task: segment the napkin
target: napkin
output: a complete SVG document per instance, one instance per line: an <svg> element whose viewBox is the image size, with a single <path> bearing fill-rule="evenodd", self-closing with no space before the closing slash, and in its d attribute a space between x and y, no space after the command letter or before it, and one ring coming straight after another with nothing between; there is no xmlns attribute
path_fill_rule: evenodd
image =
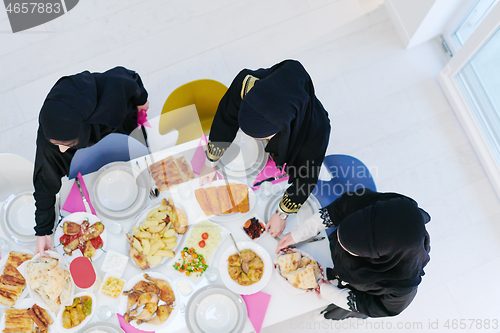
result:
<svg viewBox="0 0 500 333"><path fill-rule="evenodd" d="M271 295L261 292L249 295L241 295L245 302L247 308L248 316L256 332L256 333L260 333L266 312L270 301Z"/></svg>
<svg viewBox="0 0 500 333"><path fill-rule="evenodd" d="M281 175L285 173L285 170L281 171L277 168L275 163L273 159L269 157L268 161L263 169L257 176L254 182L254 184L258 182L267 178L274 177ZM275 184L289 179L289 177L284 177L279 179L278 179L271 182L271 183ZM252 188L255 190L261 187L259 186L257 186Z"/></svg>
<svg viewBox="0 0 500 333"><path fill-rule="evenodd" d="M152 127L148 121L147 118L147 111L143 109L139 111L138 110L137 120L137 124L138 128L141 128L141 126L149 127L152 128Z"/></svg>
<svg viewBox="0 0 500 333"><path fill-rule="evenodd" d="M156 333L153 331L143 331L136 328L130 324L126 322L125 318L122 315L118 314L117 313L117 317L121 328L127 333Z"/></svg>
<svg viewBox="0 0 500 333"><path fill-rule="evenodd" d="M62 208L64 210L71 213L80 212L85 212L85 207L80 193L76 181L73 185L71 190ZM89 195L82 177L81 173L78 173L77 177L81 180L80 181L84 195L86 199L89 204L92 214L96 215L95 210L90 202Z"/></svg>

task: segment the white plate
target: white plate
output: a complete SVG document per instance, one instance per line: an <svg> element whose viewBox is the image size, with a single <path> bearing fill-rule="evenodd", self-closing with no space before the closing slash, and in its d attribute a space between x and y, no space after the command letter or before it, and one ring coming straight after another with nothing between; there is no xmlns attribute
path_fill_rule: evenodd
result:
<svg viewBox="0 0 500 333"><path fill-rule="evenodd" d="M178 247L178 251L177 251L172 264L179 262L181 263L180 258L181 260L181 252L184 247L187 247L187 243L188 241L194 226L198 225L196 224L189 226L188 230L185 234L185 237L181 248ZM223 243L225 239L229 236L230 232L227 228L221 225L211 221L207 221L221 229L220 235L221 237L221 241L219 245ZM186 277L185 273L181 273L174 269L172 265L169 265L169 268L176 272L177 274L181 274L183 277L188 278L195 284L199 283L202 279L204 275L198 276L191 275ZM205 258L207 265L211 266L213 265L212 261L218 249L218 248L211 252L210 258Z"/></svg>
<svg viewBox="0 0 500 333"><path fill-rule="evenodd" d="M144 278L144 274L147 274L151 277L155 279L161 279L167 281L172 289L174 293L176 301L174 303L172 312L169 318L165 322L160 325L156 325L145 323L138 325L136 321L134 320L129 323L133 326L143 331L158 331L164 328L170 324L175 318L177 314L179 306L179 296L176 288L174 283L164 275L160 273L156 272L149 272L145 273L142 273L135 276L128 280L125 286L124 290L126 291L131 290L134 285L141 280L148 281ZM127 301L128 297L123 294L120 298L120 302L118 306L118 314L124 315L127 309ZM163 301L159 301L159 305L165 304ZM140 307L139 312L142 310Z"/></svg>
<svg viewBox="0 0 500 333"><path fill-rule="evenodd" d="M35 225L35 201L33 196L33 192L23 192L21 193L9 196L1 208L1 213L2 219L0 223L6 235L17 243L24 245L30 245L35 244L36 238L34 229ZM55 207L55 217L54 225L59 217L59 213Z"/></svg>
<svg viewBox="0 0 500 333"><path fill-rule="evenodd" d="M187 305L185 314L186 316L186 323L189 331L195 333L237 333L242 332L246 322L247 316L247 311L245 303L241 296L235 294L226 288L216 285L208 285L195 293L190 299Z"/></svg>
<svg viewBox="0 0 500 333"><path fill-rule="evenodd" d="M277 239L281 239L282 236L292 231L298 225L306 221L310 217L314 214L318 212L321 207L319 202L312 193L305 203L304 203L296 214L290 214L286 221L286 226L284 230L280 236L276 237ZM281 192L272 196L269 200L265 210L264 218L268 221L276 210L281 200L283 195Z"/></svg>
<svg viewBox="0 0 500 333"><path fill-rule="evenodd" d="M265 152L264 142L261 140L255 140L239 130L235 138L232 143L220 159L220 163L224 167L226 174L232 177L243 179L251 178L259 173L263 169L267 162L268 158L268 153Z"/></svg>
<svg viewBox="0 0 500 333"><path fill-rule="evenodd" d="M84 321L77 326L73 328L69 329L64 328L62 324L62 316L64 309L65 308L61 307L62 311L60 310L59 310L56 321L58 331L56 332L61 333L72 333L77 331L84 327L91 319L95 312L97 307L97 303L95 295L92 293L85 292L81 292L73 296L71 302L72 300L72 303L74 298L83 296L87 296L91 297L92 301L92 305L91 314L86 317Z"/></svg>
<svg viewBox="0 0 500 333"><path fill-rule="evenodd" d="M23 291L19 297L14 305L14 308L17 308L18 304L28 295L28 289L25 283L25 287ZM8 259L9 255L7 253L0 261L0 275L3 273L6 263ZM22 249L24 250L13 250L9 252L16 252L33 255L34 253L31 251L27 249ZM9 308L9 306L0 303L0 309Z"/></svg>
<svg viewBox="0 0 500 333"><path fill-rule="evenodd" d="M29 281L27 277L27 266L30 261L39 259L41 254L37 254L30 260L25 262L18 267L18 270L28 282L26 287L31 298L40 306L49 311L50 309L46 303L42 298L36 291L31 288ZM49 257L53 258L58 259L58 266L67 271L70 272L69 263L65 260L63 256L56 252L50 250L44 251ZM75 287L71 274L70 273L71 285L70 296L67 304L61 304L59 309L66 305L71 305L73 300L73 296Z"/></svg>
<svg viewBox="0 0 500 333"><path fill-rule="evenodd" d="M203 186L199 186L199 182L196 182L196 185L193 191L194 200L195 202L194 206L201 217L200 220L208 219L215 222L221 222L232 221L243 217L251 213L254 208L255 208L257 200L254 192L251 188L247 186L248 190L249 204L249 211L245 213L233 213L217 215L211 215L207 216L203 211L196 198L194 191L200 188L216 187L221 186L226 186L228 183L245 184L237 181L231 180L218 180L211 183L213 184Z"/></svg>
<svg viewBox="0 0 500 333"><path fill-rule="evenodd" d="M124 333L124 332L120 327L107 322L96 322L86 326L81 332L82 333Z"/></svg>
<svg viewBox="0 0 500 333"><path fill-rule="evenodd" d="M274 264L274 272L278 281L283 287L285 290L291 294L302 294L307 292L306 290L298 288L295 288L286 278L281 275L280 269L278 264ZM317 262L312 256L305 252L301 250L297 249L293 249L294 252L297 252L306 257ZM317 281L319 282L323 277L323 273L320 265L320 275Z"/></svg>
<svg viewBox="0 0 500 333"><path fill-rule="evenodd" d="M145 221L149 212L150 211L155 208L158 208L161 204L156 203L147 207L139 214L135 220L133 225L137 227L143 222ZM185 234L176 234L177 240L177 246L172 250L176 255L178 251L179 253L183 243ZM158 269L164 266L168 263L172 261L173 258L163 257L161 263L157 265L150 265L150 269ZM182 210L187 216L187 212L183 206L178 204L178 200L174 202L174 206ZM131 257L130 260L135 267L139 268L135 263ZM126 243L129 244L128 240L125 236ZM128 231L133 235L133 230ZM127 245L127 249L129 249L129 245Z"/></svg>
<svg viewBox="0 0 500 333"><path fill-rule="evenodd" d="M13 308L18 309L27 309L31 307L36 303L34 299L29 298L21 301L15 304ZM53 324L49 326L49 331L53 331L54 326L56 319L55 314L49 310L47 309L46 308L47 313L52 319L54 322ZM5 322L6 318L5 317L5 313L3 313L1 318L0 321L0 333L1 331L2 333L5 328ZM37 305L41 306L40 304Z"/></svg>
<svg viewBox="0 0 500 333"><path fill-rule="evenodd" d="M233 244L222 254L219 265L220 276L227 288L236 293L243 295L248 295L256 293L262 290L268 283L272 275L273 263L269 254L263 247L253 242L238 242L237 245L240 252L245 249L250 249L263 260L264 266L264 274L260 281L249 286L241 286L230 278L228 271L228 257L238 252Z"/></svg>
<svg viewBox="0 0 500 333"><path fill-rule="evenodd" d="M98 171L90 189L92 202L98 214L110 219L117 220L126 220L135 216L141 211L148 202L150 187L150 182L147 173L143 172L139 173L129 162L114 162L104 166Z"/></svg>
<svg viewBox="0 0 500 333"><path fill-rule="evenodd" d="M63 226L64 222L69 221L79 224L88 219L89 223L89 227L97 222L103 222L98 217L90 213L84 212L78 212L69 215L63 219L59 225L55 230L53 240L56 251L63 256L70 262L75 258L84 256L83 255L80 250L73 250L71 257L64 252L63 245L59 245L59 241L60 237L64 235L63 230ZM102 248L96 249L96 253L90 260L94 261L99 258L106 249L107 247L107 233L106 226L104 230L100 235L103 242Z"/></svg>

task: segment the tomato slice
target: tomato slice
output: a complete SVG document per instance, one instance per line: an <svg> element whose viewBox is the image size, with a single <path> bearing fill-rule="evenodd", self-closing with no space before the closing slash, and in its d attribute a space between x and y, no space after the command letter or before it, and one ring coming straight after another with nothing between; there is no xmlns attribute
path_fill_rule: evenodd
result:
<svg viewBox="0 0 500 333"><path fill-rule="evenodd" d="M202 234L202 239L205 240L209 238L209 234L205 232L205 233Z"/></svg>
<svg viewBox="0 0 500 333"><path fill-rule="evenodd" d="M200 248L204 248L206 245L205 241L203 240L199 242L199 246Z"/></svg>

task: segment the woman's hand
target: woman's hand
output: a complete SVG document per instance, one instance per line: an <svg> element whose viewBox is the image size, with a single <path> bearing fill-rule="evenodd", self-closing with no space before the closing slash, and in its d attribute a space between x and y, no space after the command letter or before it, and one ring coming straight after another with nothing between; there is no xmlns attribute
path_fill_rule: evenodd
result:
<svg viewBox="0 0 500 333"><path fill-rule="evenodd" d="M320 288L323 283L330 284L331 284L329 280L325 279L321 279L318 283L318 287L315 290L315 292L318 298L319 299L321 300L323 298L320 291L321 290Z"/></svg>
<svg viewBox="0 0 500 333"><path fill-rule="evenodd" d="M278 243L277 249L276 250L276 254L278 254L279 253L281 249L288 247L288 246L296 243L291 234L292 233L288 233L284 235Z"/></svg>
<svg viewBox="0 0 500 333"><path fill-rule="evenodd" d="M207 180L208 184L211 184L214 179L216 175L215 168L207 166L208 165L203 165L199 173L199 182L200 186L204 186L203 185L204 180Z"/></svg>
<svg viewBox="0 0 500 333"><path fill-rule="evenodd" d="M144 110L147 111L149 108L149 100L147 100L147 101L144 105L138 106L137 105L138 111Z"/></svg>
<svg viewBox="0 0 500 333"><path fill-rule="evenodd" d="M278 236L282 233L286 226L286 220L280 219L276 213L274 213L271 217L267 223L265 227L265 231L270 233L272 237L274 237Z"/></svg>
<svg viewBox="0 0 500 333"><path fill-rule="evenodd" d="M41 253L39 254L44 257L48 257L48 256L45 252L45 250L54 250L52 243L51 235L46 235L44 236L37 236L36 246L35 250L35 254Z"/></svg>

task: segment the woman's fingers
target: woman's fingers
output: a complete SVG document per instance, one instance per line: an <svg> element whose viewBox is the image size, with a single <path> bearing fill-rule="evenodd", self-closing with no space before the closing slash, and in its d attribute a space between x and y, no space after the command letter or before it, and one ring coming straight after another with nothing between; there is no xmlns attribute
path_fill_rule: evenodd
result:
<svg viewBox="0 0 500 333"><path fill-rule="evenodd" d="M292 244L295 244L295 242L292 236L291 237L291 233L288 233L284 235L278 243L277 249L276 250L276 254L278 254L281 250L282 249L287 247Z"/></svg>

